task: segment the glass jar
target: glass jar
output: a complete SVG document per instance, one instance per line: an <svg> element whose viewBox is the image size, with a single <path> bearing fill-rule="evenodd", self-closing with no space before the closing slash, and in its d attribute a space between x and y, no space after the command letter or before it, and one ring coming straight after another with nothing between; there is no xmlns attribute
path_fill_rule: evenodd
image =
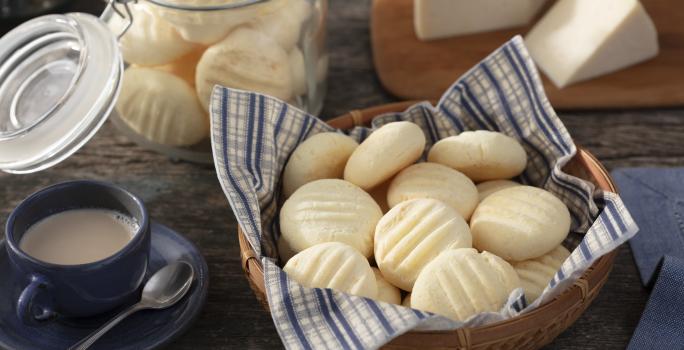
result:
<svg viewBox="0 0 684 350"><path fill-rule="evenodd" d="M82 13L43 16L27 21L0 38L0 170L11 173L32 173L51 167L73 154L91 138L110 115L115 125L139 143L177 159L208 163L212 161L209 134L209 98L215 84L270 94L316 115L322 106L328 62L325 47L326 0L109 0L109 5L100 18Z"/></svg>
<svg viewBox="0 0 684 350"><path fill-rule="evenodd" d="M113 8L102 16L114 33L124 33L119 41L126 67L120 93L113 118L115 125L137 143L176 158L198 162L211 162L211 149L209 139L209 115L211 94L215 85L223 86L262 93L273 96L314 114L320 113L326 87L327 59L325 48L325 22L328 0L143 0L129 4L124 16L114 13Z"/></svg>

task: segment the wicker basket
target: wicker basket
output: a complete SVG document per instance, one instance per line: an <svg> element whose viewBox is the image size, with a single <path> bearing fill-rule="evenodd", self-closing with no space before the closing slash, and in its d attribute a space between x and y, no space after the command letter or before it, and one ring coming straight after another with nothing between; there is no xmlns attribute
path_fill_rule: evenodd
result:
<svg viewBox="0 0 684 350"><path fill-rule="evenodd" d="M537 349L549 343L572 324L584 311L598 294L605 282L613 265L617 249L596 261L573 285L557 297L527 314L504 321L479 327L458 329L454 331L409 332L392 340L386 347L392 349L438 348L443 349ZM569 173L592 182L598 187L606 191L616 192L616 187L603 166L588 152L580 148L577 154L564 170ZM243 268L250 285L259 301L268 311L268 304L265 294L263 267L248 242L243 232L238 228L238 234ZM416 102L400 102L351 112L329 121L330 125L342 129L349 129L359 125L368 125L373 118L381 113L402 111Z"/></svg>

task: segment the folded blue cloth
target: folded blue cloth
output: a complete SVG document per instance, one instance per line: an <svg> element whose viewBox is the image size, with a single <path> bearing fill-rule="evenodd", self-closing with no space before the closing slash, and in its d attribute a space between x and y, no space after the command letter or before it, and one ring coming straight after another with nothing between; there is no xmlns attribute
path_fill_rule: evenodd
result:
<svg viewBox="0 0 684 350"><path fill-rule="evenodd" d="M653 277L660 261L667 255L684 259L684 168L626 168L613 171L612 175L617 185L625 204L640 228L640 233L631 239L630 243L643 285L653 285ZM680 285L680 291L684 292L684 285Z"/></svg>
<svg viewBox="0 0 684 350"><path fill-rule="evenodd" d="M644 313L630 342L627 350L656 349L684 349L684 260L667 255L662 261L662 265Z"/></svg>

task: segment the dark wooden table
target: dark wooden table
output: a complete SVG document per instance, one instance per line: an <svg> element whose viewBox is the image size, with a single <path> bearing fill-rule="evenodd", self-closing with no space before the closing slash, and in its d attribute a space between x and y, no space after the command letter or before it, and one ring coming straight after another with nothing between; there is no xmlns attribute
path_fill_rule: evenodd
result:
<svg viewBox="0 0 684 350"><path fill-rule="evenodd" d="M270 316L257 302L242 274L236 231L236 222L217 180L213 167L171 162L164 156L142 149L117 133L110 124L106 124L92 140L76 154L54 168L32 175L0 175L0 224L4 225L7 215L25 196L47 185L71 179L94 179L110 181L123 186L140 195L146 203L153 218L183 233L199 247L208 262L211 274L210 290L206 307L194 327L169 348L174 349L230 349L241 348L268 349L282 347ZM684 164L684 109L659 110L580 112L561 112L561 116L576 141L594 153L609 169L628 166L673 166ZM368 31L370 0L330 0L329 27L329 45L331 57L328 97L322 114L323 118L330 118L348 111L394 101L381 87L373 69ZM554 341L547 349L623 349L627 345L644 307L649 293L641 286L628 244L620 248L613 272L601 293L584 315L573 326ZM81 0L71 8L96 10L100 5L91 0ZM6 30L9 25L3 21L0 30Z"/></svg>

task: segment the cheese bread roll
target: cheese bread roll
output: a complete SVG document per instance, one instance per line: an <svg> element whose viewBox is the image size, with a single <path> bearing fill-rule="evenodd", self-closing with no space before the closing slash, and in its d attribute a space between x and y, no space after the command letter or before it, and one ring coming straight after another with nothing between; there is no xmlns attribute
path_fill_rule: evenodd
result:
<svg viewBox="0 0 684 350"><path fill-rule="evenodd" d="M392 207L403 201L419 198L431 198L439 200L451 206L465 219L469 219L478 202L478 194L477 189L472 181L460 172L443 165L435 163L419 163L410 166L402 171L393 179L389 188L387 198L388 204Z"/></svg>
<svg viewBox="0 0 684 350"><path fill-rule="evenodd" d="M194 145L209 136L209 118L201 107L192 87L184 80L171 74L153 69L138 67L129 67L124 74L121 92L116 104L116 108L122 120L131 128L151 141L166 145L181 146Z"/></svg>
<svg viewBox="0 0 684 350"><path fill-rule="evenodd" d="M286 201L280 210L280 227L282 236L293 251L298 252L320 243L329 242L340 242L345 243L353 247L366 257L370 257L373 252L373 236L376 225L382 216L382 212L370 195L351 183L337 179L323 179L308 183L295 191Z"/></svg>
<svg viewBox="0 0 684 350"><path fill-rule="evenodd" d="M501 190L492 194L483 200L476 209L470 221L470 225L473 238L473 246L479 250L489 251L509 261L521 261L535 258L544 255L559 245L569 233L571 221L569 210L564 203L551 193L539 188L521 185Z"/></svg>
<svg viewBox="0 0 684 350"><path fill-rule="evenodd" d="M211 45L225 38L232 30L261 16L268 16L277 11L282 10L289 0L271 0L248 6L223 10L204 11L194 10L180 10L162 6L153 6L159 15L175 27L184 40L206 46ZM168 0L173 4L194 7L222 6L232 2L239 2L243 0Z"/></svg>
<svg viewBox="0 0 684 350"><path fill-rule="evenodd" d="M122 54L125 61L132 64L151 66L169 63L192 51L197 46L184 40L172 25L168 23L153 10L154 6L144 3L128 4L134 19L131 26L119 41ZM121 34L129 21L115 14L108 20L108 25L114 33Z"/></svg>
<svg viewBox="0 0 684 350"><path fill-rule="evenodd" d="M341 133L329 132L324 132L312 136L297 146L286 164L282 178L284 195L288 197L303 185L312 181L322 179L342 178L344 174L344 168L349 157L359 144L355 140Z"/></svg>
<svg viewBox="0 0 684 350"><path fill-rule="evenodd" d="M303 25L311 15L312 9L311 3L306 0L286 0L287 6L284 6L268 15L256 17L252 25L257 29L274 38L279 45L286 50L290 50L294 48L300 37Z"/></svg>
<svg viewBox="0 0 684 350"><path fill-rule="evenodd" d="M396 287L385 280L378 268L372 267L375 276L378 288L377 300L388 303L399 305L401 304L401 291Z"/></svg>
<svg viewBox="0 0 684 350"><path fill-rule="evenodd" d="M525 151L517 140L502 133L479 130L477 131L467 131L455 136L448 137L437 142L431 149L428 155L428 161L446 165L463 173L476 182L499 179L507 179L518 175L526 168L527 158Z"/></svg>
<svg viewBox="0 0 684 350"><path fill-rule="evenodd" d="M520 279L528 304L531 303L538 298L560 268L562 264L571 253L561 245L560 245L550 252L538 258L512 263L513 268L515 269Z"/></svg>
<svg viewBox="0 0 684 350"><path fill-rule="evenodd" d="M425 147L425 137L423 132L416 124L409 122L394 122L385 125L374 131L352 154L345 168L344 179L353 183L366 190L370 189L380 184L419 159Z"/></svg>
<svg viewBox="0 0 684 350"><path fill-rule="evenodd" d="M423 198L411 200L400 203L391 209L378 223L375 232L375 256L376 262L386 280L406 291L411 291L420 271L434 258L442 251L454 248L469 248L473 245L471 235L467 224L457 211L439 200Z"/></svg>
<svg viewBox="0 0 684 350"><path fill-rule="evenodd" d="M378 290L376 278L366 258L353 248L345 244L336 242L329 242L313 246L298 253L290 259L283 269L289 276L299 283L310 288L329 288L355 295L370 298L377 298Z"/></svg>
<svg viewBox="0 0 684 350"><path fill-rule="evenodd" d="M510 293L515 289L520 287L519 279L514 269L504 260L488 252L479 253L474 249L449 249L442 253L428 264L419 275L411 295L411 307L439 314L458 321L464 321L470 317L482 312L492 312L499 311L505 304Z"/></svg>
<svg viewBox="0 0 684 350"><path fill-rule="evenodd" d="M215 85L219 85L267 94L285 101L289 100L293 95L290 67L288 54L269 37L262 33L248 28L238 28L222 41L208 48L201 57L196 69L196 89L203 107L208 111L212 91Z"/></svg>
<svg viewBox="0 0 684 350"><path fill-rule="evenodd" d="M490 180L492 181L487 181L477 184L478 196L479 197L478 202L482 202L485 198L492 194L496 192L507 188L516 186L520 186L520 183L514 181L508 180Z"/></svg>

